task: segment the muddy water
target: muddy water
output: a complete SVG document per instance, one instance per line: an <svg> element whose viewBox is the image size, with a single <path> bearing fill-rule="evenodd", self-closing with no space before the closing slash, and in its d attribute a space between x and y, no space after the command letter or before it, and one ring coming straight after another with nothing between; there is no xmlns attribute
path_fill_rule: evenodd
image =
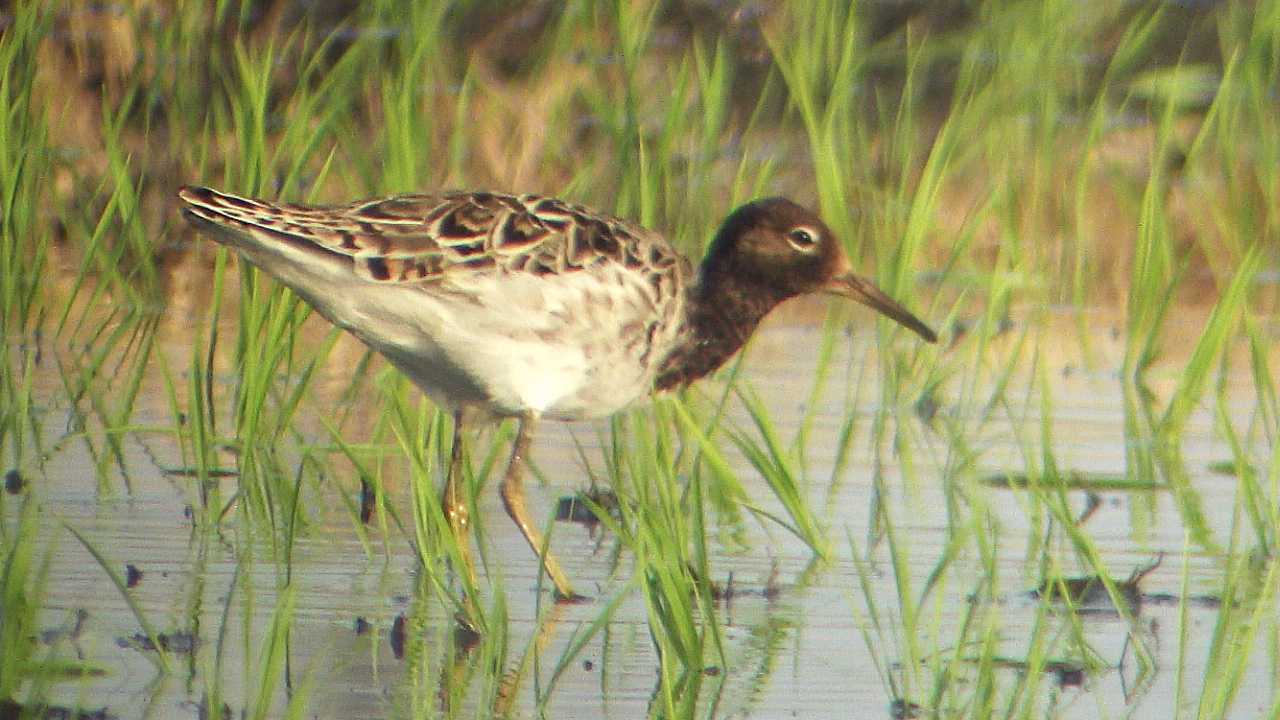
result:
<svg viewBox="0 0 1280 720"><path fill-rule="evenodd" d="M878 359L865 325L838 343L827 384L816 400L806 455L812 504L829 529L837 561L817 567L803 543L776 525L747 520L732 544L713 544L712 579L732 589L719 606L728 663L708 663L702 701L715 717L892 717L930 706L933 676L944 662L978 655L954 646L960 626L977 603L999 621L997 683L1013 685L1036 632L1049 642L1051 664L1034 696L1044 715L1167 717L1200 696L1226 557L1188 544L1187 528L1171 493L1098 487L1067 491L1067 500L1113 576L1139 599L1135 631L1155 660L1151 674L1142 673L1126 619L1104 606L1081 614L1084 636L1104 668L1082 669L1068 645L1065 616L1045 613L1036 598L1045 557L1073 579L1089 572L1017 485L1031 455L1040 456L1041 396L1025 354L1002 404L978 423L996 375L1028 322L1053 397L1050 427L1054 460L1061 470L1124 479L1126 456L1141 439L1127 436L1119 367L1123 350L1107 315L1090 315L1090 361L1079 353L1074 315L1052 315L1016 323L980 360L963 343L942 355L955 372L936 394L937 411L927 424L906 401L896 418L912 449L909 470L885 441L875 461L869 433L881 400ZM52 685L51 699L124 717L195 717L214 682L233 716L256 701L267 626L279 603L284 570L264 538L248 538L232 511L221 529L197 529L186 511L195 500L192 478L161 472L184 462L170 435L138 431L123 443L130 492L113 464L101 483L85 443L68 436L66 401L56 362L43 362L37 380L47 455L42 467L25 468L27 493L41 504L39 545L52 559L43 604L41 650L94 661L106 674ZM308 717L438 715L451 687L462 708L474 708L486 693L482 661L455 648L452 614L421 580L408 535L395 530L364 545L337 493L356 494L356 481L335 462L331 488L308 495L313 523L293 548L294 622L287 653L292 684L309 692ZM534 590L537 566L491 489L479 500L491 573L500 574L508 609L506 675L527 656L536 658L516 687L504 687L515 716L534 716L561 654L614 597L622 596L613 619L565 669L545 702L546 716L636 718L652 711L659 674L643 599L627 586L629 558L610 559L615 543L602 529L557 523L554 546L571 578L595 601L557 608L550 618ZM812 304L773 317L750 347L742 378L765 399L784 439L792 438L806 410L821 333ZM925 666L904 666L898 583L871 507L882 502L905 560L906 582L917 601L955 529L947 510L986 513L998 576L989 590L972 539L931 594L915 631ZM1231 456L1206 402L1188 422L1181 455L1215 542L1227 548L1238 480L1212 469ZM559 499L586 487L578 446L600 468L599 425L547 423L537 437L533 459L549 484L528 486L534 517L548 517ZM89 538L123 578L128 564L141 573L130 593L171 647L171 672L159 672L135 616L105 571L64 525ZM1235 707L1240 718L1260 715L1271 702L1276 671L1262 633ZM1227 382L1229 416L1238 428L1249 428L1259 408L1244 362ZM135 427L171 428L174 421L158 380L138 404ZM752 498L768 511L783 512L762 479L734 452L727 452ZM859 418L848 465L830 483L839 429L852 410ZM316 386L342 388L346 353L359 355L343 341ZM1157 398L1176 384L1179 359L1148 373ZM847 537L855 543L881 626L875 630ZM1189 630L1185 649L1178 636L1185 570ZM184 368L181 341L164 342L172 368ZM390 491L406 522L411 522L403 483ZM1272 449L1256 438L1251 450L1262 469ZM11 523L23 498L9 494L3 510ZM272 715L281 714L289 696L280 682ZM972 454L967 470L948 473L962 452ZM1180 650L1184 658L1182 699L1175 696ZM404 646L394 637L398 617L408 630ZM746 426L745 413L734 407L729 420ZM917 352L914 341L901 337L902 352ZM220 479L228 498L237 480ZM894 706L891 684L906 700ZM1181 330L1195 338L1194 318Z"/></svg>

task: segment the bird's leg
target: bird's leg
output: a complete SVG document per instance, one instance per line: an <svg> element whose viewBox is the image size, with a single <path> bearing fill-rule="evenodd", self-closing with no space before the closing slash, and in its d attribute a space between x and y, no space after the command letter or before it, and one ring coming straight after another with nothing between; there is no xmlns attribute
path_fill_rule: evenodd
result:
<svg viewBox="0 0 1280 720"><path fill-rule="evenodd" d="M442 499L444 511L458 548L458 553L465 568L459 571L467 573L465 580L467 587L474 587L476 582L474 563L471 557L469 531L470 527L469 510L464 485L463 437L462 433L463 419L461 411L454 413L454 427L449 471Z"/></svg>
<svg viewBox="0 0 1280 720"><path fill-rule="evenodd" d="M540 557L543 567L555 586L557 593L562 599L571 600L579 598L548 548L544 550L544 538L530 521L525 505L522 475L526 457L529 451L534 419L527 416L519 420L510 460L500 490L505 509L522 533L536 555Z"/></svg>

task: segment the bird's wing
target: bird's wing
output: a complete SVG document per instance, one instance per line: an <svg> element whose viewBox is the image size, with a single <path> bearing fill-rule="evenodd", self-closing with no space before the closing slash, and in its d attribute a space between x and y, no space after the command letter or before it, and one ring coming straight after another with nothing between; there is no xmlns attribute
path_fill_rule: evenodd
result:
<svg viewBox="0 0 1280 720"><path fill-rule="evenodd" d="M625 221L552 198L540 196L474 192L402 195L341 206L307 206L255 200L201 187L183 187L178 194L191 221L210 228L223 239L247 238L259 247L277 242L350 259L353 273L365 280L383 283L427 283L454 279L466 284L468 275L530 274L535 276L558 274L615 263L651 277L655 285L671 280L678 285L688 273L687 262L659 235Z"/></svg>

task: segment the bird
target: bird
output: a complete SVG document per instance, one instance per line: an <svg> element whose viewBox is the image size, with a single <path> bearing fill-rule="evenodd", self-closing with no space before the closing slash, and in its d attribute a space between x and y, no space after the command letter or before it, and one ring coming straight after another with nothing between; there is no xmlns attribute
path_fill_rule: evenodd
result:
<svg viewBox="0 0 1280 720"><path fill-rule="evenodd" d="M183 216L197 228L284 284L333 324L344 329L384 357L436 403L454 415L451 457L441 502L469 578L476 577L469 551L470 520L461 482L465 426L514 418L518 424L500 490L504 508L537 556L560 599L580 598L528 515L522 481L534 430L541 420L569 421L606 417L651 394L680 389L716 370L737 353L770 310L792 298L817 292L843 296L872 308L933 343L938 338L931 328L854 269L838 237L816 213L783 197L760 198L737 207L719 226L698 269L659 233L630 221L546 195L469 191L404 194L327 206L311 206L244 197L202 186L183 186L177 193Z"/></svg>

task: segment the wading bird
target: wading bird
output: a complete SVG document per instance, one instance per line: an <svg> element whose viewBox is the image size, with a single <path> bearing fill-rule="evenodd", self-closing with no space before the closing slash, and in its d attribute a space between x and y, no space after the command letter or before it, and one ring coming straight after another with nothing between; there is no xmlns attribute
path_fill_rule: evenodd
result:
<svg viewBox="0 0 1280 720"><path fill-rule="evenodd" d="M515 418L519 425L500 490L505 508L536 554L544 544L525 507L522 478L534 426L539 419L575 420L608 416L649 393L679 388L717 369L742 347L765 315L786 299L809 293L832 293L863 303L934 342L935 332L868 280L854 273L837 237L817 215L786 198L750 201L727 216L697 271L660 235L630 222L549 197L481 192L401 195L338 206L314 207L245 198L203 187L184 187L178 192L186 219L297 293L328 320L351 333L385 357L436 402L454 412L453 452L443 495L444 508L471 578L468 511L461 487L463 427L472 422ZM574 598L571 584L549 551L539 557L561 598Z"/></svg>

